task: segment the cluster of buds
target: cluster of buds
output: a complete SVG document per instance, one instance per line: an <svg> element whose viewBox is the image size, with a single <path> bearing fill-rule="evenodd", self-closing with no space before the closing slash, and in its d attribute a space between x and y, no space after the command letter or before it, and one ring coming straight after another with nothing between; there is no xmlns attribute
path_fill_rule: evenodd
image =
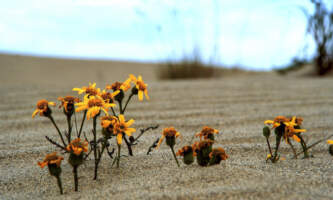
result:
<svg viewBox="0 0 333 200"><path fill-rule="evenodd" d="M200 141L195 142L191 145L187 145L178 150L178 151L175 155L174 151L174 147L176 143L176 138L181 134L172 127L163 129L162 136L157 145L158 148L164 139L166 140L166 143L171 149L178 166L179 166L178 160L175 156L183 156L183 162L187 165L191 165L194 161L194 157L198 158L197 159L197 163L201 166L205 166L219 164L223 160L227 160L228 156L223 148L219 147L220 148L213 148L215 137L214 135L219 133L219 131L215 129L211 128L207 126L204 126L201 132L196 134L195 137L200 137Z"/></svg>

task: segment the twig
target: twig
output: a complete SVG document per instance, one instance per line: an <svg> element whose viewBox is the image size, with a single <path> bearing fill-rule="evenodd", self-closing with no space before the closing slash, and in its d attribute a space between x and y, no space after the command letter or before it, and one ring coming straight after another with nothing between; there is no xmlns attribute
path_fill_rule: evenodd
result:
<svg viewBox="0 0 333 200"><path fill-rule="evenodd" d="M154 125L156 126L151 126L144 129L140 129L140 133L135 139L131 141L131 145L133 145L133 143L139 139L145 132L151 129L152 130L156 129L160 126L158 125Z"/></svg>
<svg viewBox="0 0 333 200"><path fill-rule="evenodd" d="M47 136L44 137L51 143L55 145L65 151L66 151L66 148L58 143L54 141Z"/></svg>
<svg viewBox="0 0 333 200"><path fill-rule="evenodd" d="M152 150L153 149L157 147L158 141L159 143L160 138L157 138L154 142L149 148L147 152L147 155L149 155Z"/></svg>
<svg viewBox="0 0 333 200"><path fill-rule="evenodd" d="M326 140L331 138L332 136L333 138L333 134L331 135L330 135L323 139L321 139L316 142L315 142L306 148L306 150L308 150L313 147L320 143L325 141ZM297 156L305 152L305 150L302 151L296 154Z"/></svg>

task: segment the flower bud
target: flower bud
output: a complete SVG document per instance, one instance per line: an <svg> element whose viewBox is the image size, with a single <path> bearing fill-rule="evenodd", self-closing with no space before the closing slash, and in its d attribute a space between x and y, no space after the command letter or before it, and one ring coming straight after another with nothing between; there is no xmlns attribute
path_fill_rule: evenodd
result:
<svg viewBox="0 0 333 200"><path fill-rule="evenodd" d="M267 138L269 138L271 133L270 130L270 128L266 126L263 128L263 135Z"/></svg>

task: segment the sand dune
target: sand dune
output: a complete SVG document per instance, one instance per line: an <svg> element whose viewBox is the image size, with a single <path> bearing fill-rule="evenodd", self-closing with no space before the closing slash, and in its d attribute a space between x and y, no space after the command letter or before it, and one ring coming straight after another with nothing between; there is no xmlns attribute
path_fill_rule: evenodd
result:
<svg viewBox="0 0 333 200"><path fill-rule="evenodd" d="M1 72L0 99L0 199L158 199L330 199L333 195L333 159L328 153L326 144L321 144L312 149L314 158L293 160L289 146L283 143L281 154L287 159L276 164L264 163L267 152L265 141L262 135L263 121L278 115L298 115L304 117L304 127L308 129L307 138L310 143L333 132L333 79L280 77L270 73L208 80L158 81L152 71L155 65L143 64L122 63L110 67L102 62L76 67L77 60L66 63L43 58L44 65L34 66L35 58L7 58L1 61ZM129 73L142 74L149 85L150 101L139 102L136 100L129 105L127 118L135 118L135 129L159 124L160 128L143 136L138 145L134 147L134 157L122 157L120 169L110 168L111 160L105 156L101 164L99 181L93 181L93 160L89 160L79 169L80 191L74 192L71 168L65 158L62 175L65 195L60 196L54 179L48 175L47 169L41 170L36 163L44 158L44 154L57 149L44 139L45 134L57 140L57 135L51 124L43 118L30 119L38 99L45 98L55 101L57 97L69 94L73 86L82 86L91 81L96 81L100 88L110 81L123 80ZM150 155L146 155L147 148L160 134L163 127L174 126L183 134L183 139L177 143L176 148L181 148L205 125L211 126L223 132L216 137L217 145L225 148L230 158L221 165L210 167L200 167L196 164L189 166L182 164L179 169L175 164L170 151L165 145ZM54 110L54 117L63 130L67 126L60 110ZM90 131L92 121L84 128ZM78 73L78 77L72 77L73 72Z"/></svg>

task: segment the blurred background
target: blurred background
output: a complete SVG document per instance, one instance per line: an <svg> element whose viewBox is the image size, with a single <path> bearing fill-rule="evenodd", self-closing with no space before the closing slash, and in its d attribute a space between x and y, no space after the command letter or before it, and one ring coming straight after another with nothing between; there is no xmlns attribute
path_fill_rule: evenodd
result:
<svg viewBox="0 0 333 200"><path fill-rule="evenodd" d="M7 68L8 73L19 73L14 68L22 65L36 67L41 71L43 66L50 65L57 67L77 66L96 67L103 66L98 73L102 74L109 65L114 67L120 65L132 66L138 64L142 69L148 65L161 66L158 70L154 69L157 78L165 79L172 78L214 77L227 72L220 69L231 69L235 71L267 71L274 70L283 75L291 71L298 70L304 66L311 66L312 71L307 74L324 75L329 74L332 70L333 44L332 40L333 26L333 2L329 0L253 0L249 1L235 0L195 0L187 1L165 0L49 0L13 0L3 2L0 8L0 67ZM39 57L52 58L47 60ZM147 73L152 70L145 68Z"/></svg>

